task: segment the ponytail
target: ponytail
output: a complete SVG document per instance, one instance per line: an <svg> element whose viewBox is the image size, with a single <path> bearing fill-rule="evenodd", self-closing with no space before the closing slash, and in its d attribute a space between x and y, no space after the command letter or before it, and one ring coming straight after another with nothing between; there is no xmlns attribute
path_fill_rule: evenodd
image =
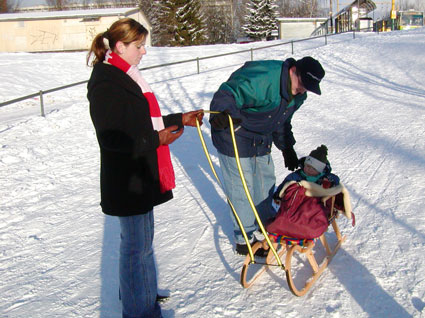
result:
<svg viewBox="0 0 425 318"><path fill-rule="evenodd" d="M91 47L87 55L87 65L89 66L93 66L98 63L104 61L106 53L109 48L109 41L106 36L107 34L107 30L106 32L100 33L96 35L92 42ZM94 54L94 59L90 62L91 58Z"/></svg>

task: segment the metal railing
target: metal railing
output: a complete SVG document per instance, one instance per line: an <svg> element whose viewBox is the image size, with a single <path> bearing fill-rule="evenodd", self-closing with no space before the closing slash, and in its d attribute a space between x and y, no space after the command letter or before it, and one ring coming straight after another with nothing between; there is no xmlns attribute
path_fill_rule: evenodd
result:
<svg viewBox="0 0 425 318"><path fill-rule="evenodd" d="M156 65L140 68L140 70L148 70L156 68L192 62L196 62L197 66L197 74L200 74L200 61L219 57L250 52L251 54L251 61L255 60L254 59L254 51L280 46L287 45L291 44L291 53L294 54L294 43L312 40L320 38L324 38L325 44L323 45L327 45L327 38L333 36L339 35L345 33L353 33L353 39L355 39L356 30L346 32L334 34L328 34L284 42L269 45L231 52L202 57L198 57L191 59L168 63ZM39 92L17 98L0 103L0 107L2 107L28 99L39 97L40 101L40 106L41 116L45 116L43 96L46 94L54 92L76 86L86 84L88 80L78 82L54 88L46 90L40 90Z"/></svg>

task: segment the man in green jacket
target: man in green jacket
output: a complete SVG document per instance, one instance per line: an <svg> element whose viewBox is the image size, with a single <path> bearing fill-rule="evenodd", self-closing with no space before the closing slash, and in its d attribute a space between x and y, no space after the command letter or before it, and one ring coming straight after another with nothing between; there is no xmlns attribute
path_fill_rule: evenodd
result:
<svg viewBox="0 0 425 318"><path fill-rule="evenodd" d="M314 58L308 56L298 60L291 58L284 61L268 60L247 62L232 74L228 80L222 84L214 96L210 106L210 110L221 112L210 116L213 144L217 148L223 179L226 194L232 203L246 231L251 244L262 239L254 215L244 192L235 160L235 156L230 132L228 114L232 117L234 125L237 145L243 172L251 195L263 223L274 216L275 212L271 205L275 184L274 164L271 155L271 147L273 143L282 151L286 167L293 172L298 166L298 158L294 148L295 141L292 131L291 118L307 97L307 90L320 95L321 93L319 85L325 74L321 64ZM237 254L247 255L248 249L245 240L232 212L231 215L233 223ZM257 255L264 254L264 250L258 250Z"/></svg>

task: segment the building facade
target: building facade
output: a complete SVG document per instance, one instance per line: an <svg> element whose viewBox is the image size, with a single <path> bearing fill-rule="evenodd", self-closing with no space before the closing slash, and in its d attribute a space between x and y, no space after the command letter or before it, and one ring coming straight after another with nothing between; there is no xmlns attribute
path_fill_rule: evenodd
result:
<svg viewBox="0 0 425 318"><path fill-rule="evenodd" d="M128 17L135 19L143 25L149 30L149 36L146 42L148 46L151 44L151 26L145 15L137 8L108 8L106 9L96 9L57 11L35 12L8 13L0 15L0 52L30 52L63 51L88 50L94 38L98 33L106 31L109 26L115 21L121 18Z"/></svg>
<svg viewBox="0 0 425 318"><path fill-rule="evenodd" d="M278 39L293 39L306 38L311 36L312 32L316 29L323 23L328 19L326 18L277 18L279 34Z"/></svg>

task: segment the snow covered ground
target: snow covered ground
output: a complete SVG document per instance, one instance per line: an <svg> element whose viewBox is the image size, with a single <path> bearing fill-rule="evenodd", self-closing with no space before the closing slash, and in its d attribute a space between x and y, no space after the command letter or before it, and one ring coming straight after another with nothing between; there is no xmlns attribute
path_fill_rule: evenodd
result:
<svg viewBox="0 0 425 318"><path fill-rule="evenodd" d="M155 249L161 290L171 293L171 299L162 305L164 317L334 317L425 317L425 140L425 28L419 30L381 34L349 34L329 38L325 47L323 39L294 44L295 58L310 55L320 59L327 73L322 83L322 96L311 95L292 120L297 141L296 150L301 157L323 143L329 147L329 161L351 193L357 225L353 228L348 220L342 218L339 225L347 240L326 271L306 296L297 298L289 291L283 271L278 268L266 273L251 289L243 289L238 282L243 258L233 252L232 228L224 195L211 173L195 129L187 128L184 134L171 148L177 180L174 200L155 209L156 223ZM4 318L87 317L120 317L117 273L119 226L115 218L103 216L99 206L99 150L89 115L85 84L44 96L47 117L41 117L38 98L0 108L0 314ZM164 114L208 107L213 94L220 84L251 55L246 53L201 61L201 73L196 75L196 62L144 71L144 75L157 95ZM0 54L0 102L89 78L90 70L85 64L85 53ZM261 46L269 43L243 45L223 45L177 48L149 48L141 67ZM291 56L290 45L254 51L254 59L283 59ZM273 151L278 183L288 174L279 151ZM216 167L215 150L210 141L210 128L207 122L202 128Z"/></svg>

